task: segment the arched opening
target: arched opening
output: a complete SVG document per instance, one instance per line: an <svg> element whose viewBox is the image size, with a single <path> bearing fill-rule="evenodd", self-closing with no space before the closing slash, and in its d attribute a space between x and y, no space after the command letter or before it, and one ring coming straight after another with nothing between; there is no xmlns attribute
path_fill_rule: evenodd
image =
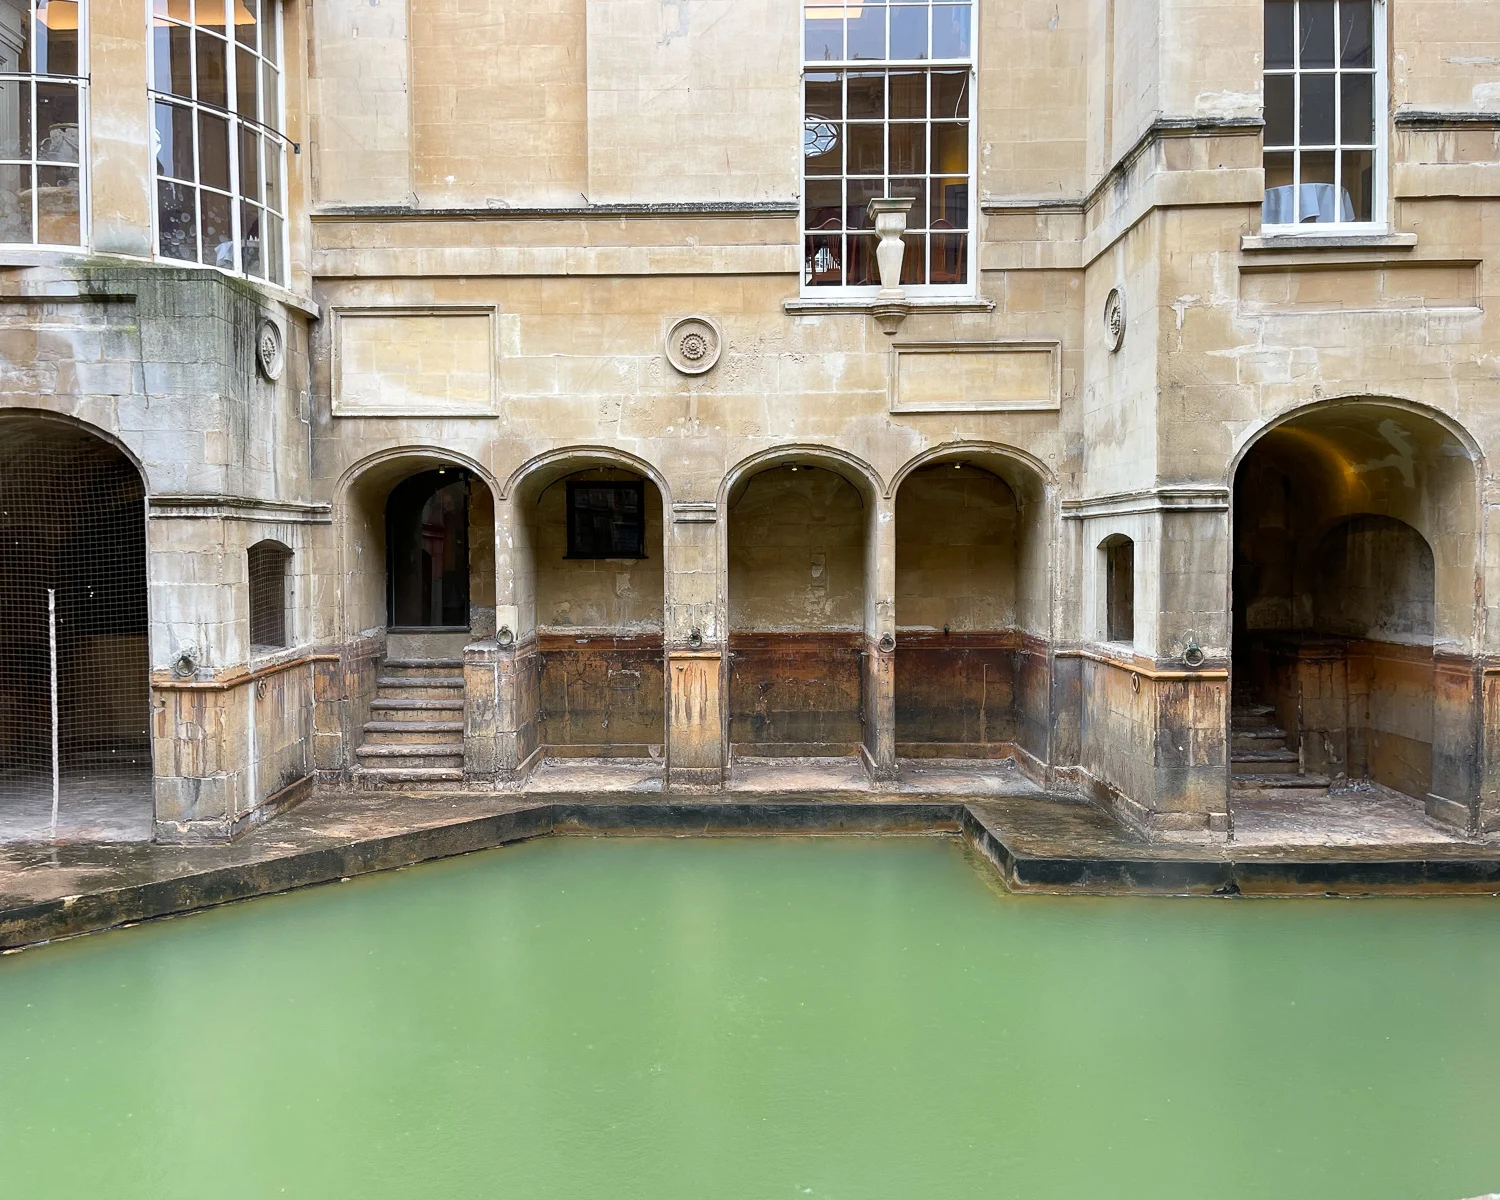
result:
<svg viewBox="0 0 1500 1200"><path fill-rule="evenodd" d="M568 471L564 465L528 481L517 497L530 549L531 605L523 607L522 636L534 631L536 655L536 740L544 755L556 758L661 758L665 742L664 607L664 536L662 495L653 481L622 467L603 465Z"/></svg>
<svg viewBox="0 0 1500 1200"><path fill-rule="evenodd" d="M27 414L0 414L0 647L0 712L0 831L9 840L51 837L54 802L59 839L150 839L152 833L145 490L139 470L117 447L72 423Z"/></svg>
<svg viewBox="0 0 1500 1200"><path fill-rule="evenodd" d="M750 757L824 757L857 755L861 742L862 652L865 622L866 502L859 489L838 473L814 463L792 462L766 468L738 482L730 495L728 510L729 736L732 754Z"/></svg>
<svg viewBox="0 0 1500 1200"><path fill-rule="evenodd" d="M1103 630L1106 641L1122 645L1131 645L1134 641L1134 542L1126 535L1117 534L1106 537L1099 547L1100 568L1104 579L1104 609Z"/></svg>
<svg viewBox="0 0 1500 1200"><path fill-rule="evenodd" d="M495 513L493 492L476 468L433 451L414 449L386 455L363 467L346 488L343 505L343 541L345 664L351 726L358 729L354 759L360 785L444 783L464 778L464 648L472 641L495 633Z"/></svg>
<svg viewBox="0 0 1500 1200"><path fill-rule="evenodd" d="M292 551L280 542L264 540L248 548L249 614L251 654L283 648L289 645L290 635L288 616L288 568L292 558Z"/></svg>
<svg viewBox="0 0 1500 1200"><path fill-rule="evenodd" d="M1234 477L1234 518L1231 797L1237 831L1253 828L1258 812L1323 801L1331 786L1348 800L1405 798L1450 821L1469 803L1460 780L1475 776L1478 750L1472 739L1470 666L1474 649L1478 513L1474 464L1464 443L1434 418L1373 401L1320 405L1270 429L1245 454ZM1452 676L1439 687L1439 671Z"/></svg>
<svg viewBox="0 0 1500 1200"><path fill-rule="evenodd" d="M1043 488L1030 470L1001 455L968 450L956 457L925 463L902 478L895 502L895 587L896 609L895 710L897 754L908 758L1004 758L1020 746L1039 760L1046 757L1049 703L1046 635L1048 630L1046 539L1038 521Z"/></svg>

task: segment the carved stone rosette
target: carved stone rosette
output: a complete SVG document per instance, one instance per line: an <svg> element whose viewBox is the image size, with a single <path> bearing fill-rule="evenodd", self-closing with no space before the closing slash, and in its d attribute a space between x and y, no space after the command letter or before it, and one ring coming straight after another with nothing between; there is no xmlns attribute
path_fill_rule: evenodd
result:
<svg viewBox="0 0 1500 1200"><path fill-rule="evenodd" d="M719 360L722 347L722 336L716 324L706 317L694 316L680 319L671 326L667 334L665 348L668 360L678 372L689 375L701 375L712 369Z"/></svg>

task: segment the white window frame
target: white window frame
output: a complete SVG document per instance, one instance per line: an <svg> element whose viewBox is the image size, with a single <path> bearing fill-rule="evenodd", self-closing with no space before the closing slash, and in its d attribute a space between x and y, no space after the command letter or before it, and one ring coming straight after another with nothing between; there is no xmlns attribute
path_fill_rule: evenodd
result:
<svg viewBox="0 0 1500 1200"><path fill-rule="evenodd" d="M1388 6L1385 0L1372 0L1373 121L1374 125L1371 207L1369 221L1314 222L1262 224L1262 234L1266 236L1310 236L1334 234L1383 232L1389 228L1389 128L1388 95L1389 73L1388 50ZM1293 115L1294 132L1299 146L1294 186L1300 174L1300 79L1303 73L1300 63L1300 0L1296 0L1294 12L1294 37L1299 63L1295 68L1268 68L1262 63L1263 93L1265 76L1269 74L1295 74L1297 78ZM1342 88L1335 87L1334 129L1337 138L1342 139ZM1335 45L1335 78L1339 78L1337 44L1339 23L1336 10L1334 29ZM1290 153L1284 148L1266 149L1263 130L1262 147L1262 167L1267 153ZM1334 157L1341 173L1341 142ZM1312 69L1312 73L1324 73L1319 69ZM1266 5L1262 2L1263 20Z"/></svg>
<svg viewBox="0 0 1500 1200"><path fill-rule="evenodd" d="M3 159L7 165L29 165L32 172L31 224L32 238L26 242L0 242L7 247L24 247L39 250L81 252L91 246L91 212L89 155L90 133L89 95L89 0L78 0L77 75L28 72L0 72L0 79L26 83L30 88L32 100L30 123L31 158ZM54 83L74 85L79 89L79 157L76 165L79 175L79 243L47 243L39 241L39 191L37 180L39 171L47 167L68 167L72 164L37 159L38 130L34 86L39 83ZM38 19L35 0L27 0L28 18L31 23L32 46L35 46L35 25Z"/></svg>
<svg viewBox="0 0 1500 1200"><path fill-rule="evenodd" d="M164 265L214 270L286 290L291 286L289 191L290 155L285 152L292 144L286 133L286 80L285 25L281 0L258 0L274 9L276 20L276 119L273 125L245 119L232 108L221 109L191 98L156 91L155 0L145 0L147 47L147 93L152 144L149 181L151 192L151 251L153 260ZM197 160L198 123L195 115L201 111L227 119L231 133L229 151L231 228L235 262L233 268L173 257L160 253L160 183L155 146L156 128L155 106L159 99L194 113L194 153ZM239 128L246 123L267 143L273 139L282 145L280 179L282 280L270 279L265 250L260 251L263 271L259 276L242 270L243 239L241 206L245 200L240 179ZM238 66L233 21L234 0L223 0L226 24L226 101L236 96ZM196 0L192 0L193 14L190 64L196 87L197 45ZM195 202L201 258L201 198ZM199 197L204 186L200 177L189 185ZM263 209L263 199L255 201Z"/></svg>
<svg viewBox="0 0 1500 1200"><path fill-rule="evenodd" d="M834 72L920 70L926 72L963 69L968 70L968 216L965 249L965 282L961 284L903 284L907 296L971 298L977 295L978 247L977 146L978 107L979 13L981 0L968 0L970 15L969 56L965 59L849 59L812 62L806 59L805 41L806 7L838 7L837 3L816 4L803 0L799 32L803 45L800 102L805 130L806 114L806 80L809 73ZM798 264L800 297L811 299L874 299L880 291L879 285L812 285L806 280L806 237L821 231L807 229L807 173L804 153L800 169ZM849 179L846 156L839 179L845 182ZM887 114L881 122L889 130L889 94L887 90ZM923 125L930 131L933 120L930 109ZM846 97L843 122L847 128L848 120ZM881 0L880 8L890 8L890 0ZM928 0L929 11L941 0ZM929 158L926 179L933 175ZM856 0L845 7L861 7ZM887 133L887 168L890 159ZM930 105L931 83L928 88Z"/></svg>

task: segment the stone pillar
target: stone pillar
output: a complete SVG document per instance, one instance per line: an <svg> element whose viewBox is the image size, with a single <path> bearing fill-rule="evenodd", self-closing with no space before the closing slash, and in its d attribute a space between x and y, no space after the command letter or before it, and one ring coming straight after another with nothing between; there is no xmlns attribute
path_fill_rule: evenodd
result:
<svg viewBox="0 0 1500 1200"><path fill-rule="evenodd" d="M716 505L710 501L674 501L666 531L668 546L665 586L665 626L667 709L667 758L666 785L669 790L695 792L718 790L726 783L728 768L724 696L724 660L727 620L720 603L719 541Z"/></svg>
<svg viewBox="0 0 1500 1200"><path fill-rule="evenodd" d="M894 782L896 775L895 706L895 619L895 517L893 500L881 495L867 502L864 633L862 652L862 758L873 782L879 784Z"/></svg>
<svg viewBox="0 0 1500 1200"><path fill-rule="evenodd" d="M503 784L525 780L537 759L538 664L535 628L534 567L529 527L517 496L496 502L494 515L495 629L493 637L478 639L465 650L465 771Z"/></svg>

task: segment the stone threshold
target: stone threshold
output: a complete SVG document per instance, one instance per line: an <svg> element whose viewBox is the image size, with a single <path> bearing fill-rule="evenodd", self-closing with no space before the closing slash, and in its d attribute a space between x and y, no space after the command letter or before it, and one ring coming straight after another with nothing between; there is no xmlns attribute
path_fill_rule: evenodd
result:
<svg viewBox="0 0 1500 1200"><path fill-rule="evenodd" d="M1008 890L1023 893L1184 896L1266 896L1500 894L1500 844L1266 848L1238 852L1232 844L1164 844L1142 841L1098 808L1075 797L1048 795L983 798L928 796L853 797L835 793L723 798L553 796L536 800L487 794L322 792L234 844L207 846L137 844L16 845L0 848L0 951L17 948L545 836L703 836L804 834L961 835L990 861Z"/></svg>

